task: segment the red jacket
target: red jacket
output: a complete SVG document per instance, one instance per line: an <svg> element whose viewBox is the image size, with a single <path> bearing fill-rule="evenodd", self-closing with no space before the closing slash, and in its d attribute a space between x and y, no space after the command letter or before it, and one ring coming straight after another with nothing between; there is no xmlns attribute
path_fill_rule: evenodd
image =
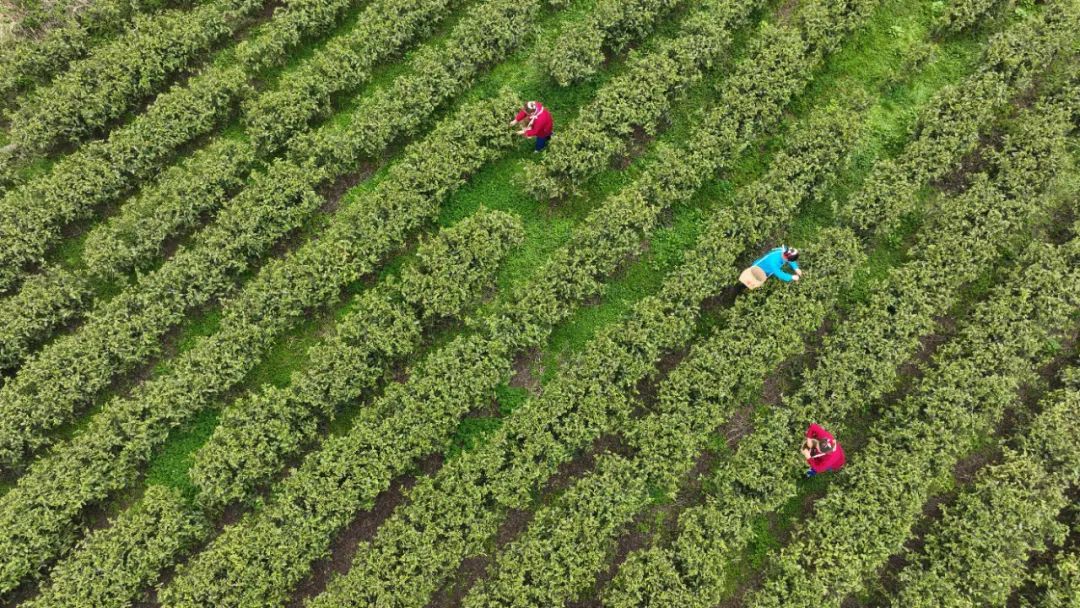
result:
<svg viewBox="0 0 1080 608"><path fill-rule="evenodd" d="M818 473L829 471L837 471L845 465L845 456L842 448L832 435L822 427L815 423L810 425L806 433L806 437L821 441L828 440L834 443L835 448L832 452L816 458L811 458L807 459L808 466Z"/></svg>
<svg viewBox="0 0 1080 608"><path fill-rule="evenodd" d="M525 137L549 137L553 131L553 121L549 111L543 105L538 103L538 113L531 121L531 126L525 133ZM516 114L515 120L519 122L529 116L526 110L523 109Z"/></svg>

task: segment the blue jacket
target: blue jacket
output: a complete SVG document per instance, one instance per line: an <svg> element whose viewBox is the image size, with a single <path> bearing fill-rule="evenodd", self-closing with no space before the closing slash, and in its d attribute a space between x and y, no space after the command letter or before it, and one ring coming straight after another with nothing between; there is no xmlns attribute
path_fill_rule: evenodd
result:
<svg viewBox="0 0 1080 608"><path fill-rule="evenodd" d="M786 261L783 257L784 247L777 247L755 261L753 265L762 269L767 277L775 276L779 279L785 282L792 282L793 276L784 271L783 266L788 263L794 271L799 269L798 264L793 261Z"/></svg>

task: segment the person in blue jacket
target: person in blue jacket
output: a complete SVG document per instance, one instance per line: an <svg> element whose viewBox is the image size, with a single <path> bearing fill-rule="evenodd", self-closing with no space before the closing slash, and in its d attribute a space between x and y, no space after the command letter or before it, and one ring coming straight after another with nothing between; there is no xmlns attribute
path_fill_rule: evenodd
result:
<svg viewBox="0 0 1080 608"><path fill-rule="evenodd" d="M799 253L797 249L783 245L773 249L757 260L752 264L764 272L766 279L775 276L780 280L786 282L798 281L802 277L802 272L797 263ZM736 295L748 288L740 281L736 286ZM789 273L783 269L788 265L794 273Z"/></svg>

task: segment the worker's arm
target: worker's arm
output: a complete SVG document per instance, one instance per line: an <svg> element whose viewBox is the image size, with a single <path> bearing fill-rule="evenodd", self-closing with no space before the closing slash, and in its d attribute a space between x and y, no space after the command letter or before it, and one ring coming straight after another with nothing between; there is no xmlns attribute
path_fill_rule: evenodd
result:
<svg viewBox="0 0 1080 608"><path fill-rule="evenodd" d="M789 261L788 263L795 272L796 275L801 275L802 273L800 268L797 262L795 261Z"/></svg>
<svg viewBox="0 0 1080 608"><path fill-rule="evenodd" d="M522 121L526 117L527 113L523 110L517 113L514 118L509 124L514 125Z"/></svg>
<svg viewBox="0 0 1080 608"><path fill-rule="evenodd" d="M784 282L791 282L795 277L790 274L779 268L775 271L773 276Z"/></svg>

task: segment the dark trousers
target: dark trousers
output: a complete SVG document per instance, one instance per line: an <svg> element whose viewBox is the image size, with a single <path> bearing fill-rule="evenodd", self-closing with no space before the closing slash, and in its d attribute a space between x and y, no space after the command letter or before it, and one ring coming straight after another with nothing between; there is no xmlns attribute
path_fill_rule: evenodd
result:
<svg viewBox="0 0 1080 608"><path fill-rule="evenodd" d="M539 136L535 138L535 147L534 151L539 152L543 150L547 145L550 138L550 135L546 137L539 137Z"/></svg>

